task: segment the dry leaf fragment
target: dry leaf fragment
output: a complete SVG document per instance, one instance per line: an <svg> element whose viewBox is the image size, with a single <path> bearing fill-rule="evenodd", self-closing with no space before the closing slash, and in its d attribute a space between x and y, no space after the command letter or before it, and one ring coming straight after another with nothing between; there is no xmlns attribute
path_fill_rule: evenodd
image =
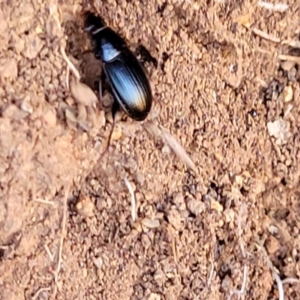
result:
<svg viewBox="0 0 300 300"><path fill-rule="evenodd" d="M289 127L287 122L281 118L277 120L276 120L273 122L268 122L267 125L268 132L270 136L274 136L276 138L276 142L278 145L282 145L286 143L289 138L291 134L289 130Z"/></svg>
<svg viewBox="0 0 300 300"><path fill-rule="evenodd" d="M98 100L94 92L85 84L81 82L73 77L71 77L70 84L70 90L72 95L77 102L86 106L90 106L95 107Z"/></svg>

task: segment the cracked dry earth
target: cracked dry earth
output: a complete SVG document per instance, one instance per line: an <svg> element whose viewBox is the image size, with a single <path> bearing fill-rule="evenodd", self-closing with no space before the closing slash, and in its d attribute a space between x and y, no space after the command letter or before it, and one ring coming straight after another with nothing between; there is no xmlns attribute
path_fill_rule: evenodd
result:
<svg viewBox="0 0 300 300"><path fill-rule="evenodd" d="M4 1L0 5L0 293L0 300L91 299L151 299L300 299L300 242L299 231L300 219L299 186L300 164L299 106L300 77L299 2L290 0L280 3L276 0L270 4L260 1L161 1L50 1ZM62 49L79 71L83 82L93 89L102 66L92 56L90 42L82 29L81 11L87 9L101 14L109 25L123 35L132 50L142 43L158 61L158 66L146 65L156 101L147 122L166 128L186 150L196 167L191 171L164 140L150 134L145 125L128 119L118 121L108 155L99 161L100 153L104 149L111 126L110 110L111 95L105 94L102 105L91 106L92 94L89 88L69 90L68 81L75 77L68 72ZM132 212L130 186L134 191L136 214Z"/></svg>

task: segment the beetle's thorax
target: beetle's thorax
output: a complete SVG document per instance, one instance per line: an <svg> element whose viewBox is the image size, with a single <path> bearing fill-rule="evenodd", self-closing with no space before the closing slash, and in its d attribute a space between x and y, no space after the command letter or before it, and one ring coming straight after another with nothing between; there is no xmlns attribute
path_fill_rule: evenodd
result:
<svg viewBox="0 0 300 300"><path fill-rule="evenodd" d="M112 61L117 58L120 54L120 52L113 44L113 43L104 37L101 40L101 58L103 62L107 63Z"/></svg>
<svg viewBox="0 0 300 300"><path fill-rule="evenodd" d="M93 43L94 51L97 58L102 60L103 62L108 63L116 59L121 52L124 46L124 43L123 39L118 36L112 29L108 27L104 27L98 28L95 27L90 30Z"/></svg>

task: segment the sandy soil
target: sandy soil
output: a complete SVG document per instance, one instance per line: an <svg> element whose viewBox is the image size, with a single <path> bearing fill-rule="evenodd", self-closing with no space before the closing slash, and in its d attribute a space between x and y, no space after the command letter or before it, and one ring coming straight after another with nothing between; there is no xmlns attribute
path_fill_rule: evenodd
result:
<svg viewBox="0 0 300 300"><path fill-rule="evenodd" d="M299 185L300 165L300 96L300 56L299 23L300 5L298 1L286 0L284 5L264 8L261 1L141 1L111 1L80 2L70 0L50 5L42 0L20 1L3 0L0 5L0 283L0 300L47 299L231 299L300 299L300 236L300 190ZM90 42L82 29L81 9L99 12L110 26L122 34L133 50L143 44L158 61L158 66L146 65L156 101L147 122L137 123L129 119L118 121L108 155L98 160L106 144L111 125L110 111L111 95L105 94L102 106L89 88L79 84L68 70L63 51L78 70L83 82L93 88L102 66L92 58ZM186 150L196 167L192 170L173 151L167 141L149 130L150 123L153 128L166 128ZM128 185L134 190L134 201ZM132 201L137 205L133 211Z"/></svg>

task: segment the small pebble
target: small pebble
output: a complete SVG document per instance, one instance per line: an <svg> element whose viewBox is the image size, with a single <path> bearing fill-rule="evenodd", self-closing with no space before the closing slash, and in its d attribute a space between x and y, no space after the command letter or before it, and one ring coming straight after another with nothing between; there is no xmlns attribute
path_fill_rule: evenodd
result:
<svg viewBox="0 0 300 300"><path fill-rule="evenodd" d="M76 205L76 208L79 214L85 217L92 217L94 214L94 204L88 196L81 196L79 200Z"/></svg>
<svg viewBox="0 0 300 300"><path fill-rule="evenodd" d="M115 126L115 127L112 134L111 139L112 140L119 140L121 138L122 134L122 130L120 126Z"/></svg>
<svg viewBox="0 0 300 300"><path fill-rule="evenodd" d="M17 78L18 74L18 72L16 60L11 58L12 59L7 59L4 63L0 62L0 77L12 79L12 80Z"/></svg>
<svg viewBox="0 0 300 300"><path fill-rule="evenodd" d="M142 221L142 225L143 225L148 228L152 229L157 228L160 226L160 223L158 219L154 219L144 218Z"/></svg>
<svg viewBox="0 0 300 300"><path fill-rule="evenodd" d="M69 106L73 106L75 101L74 102L74 98L73 98L69 96L70 97L67 97L65 101Z"/></svg>
<svg viewBox="0 0 300 300"><path fill-rule="evenodd" d="M187 207L190 212L196 215L198 215L202 213L205 209L205 205L202 201L194 199L190 199L187 203Z"/></svg>
<svg viewBox="0 0 300 300"><path fill-rule="evenodd" d="M54 127L56 124L56 114L54 110L52 109L50 109L44 114L43 119L50 127Z"/></svg>
<svg viewBox="0 0 300 300"><path fill-rule="evenodd" d="M32 34L32 35L24 37L25 41L25 45L26 45L24 50L23 53L24 56L29 59L34 59L39 53L41 51L44 44L44 42L37 36Z"/></svg>
<svg viewBox="0 0 300 300"><path fill-rule="evenodd" d="M27 112L31 114L33 112L33 108L30 102L30 97L24 97L26 98L22 101L21 108L24 112Z"/></svg>
<svg viewBox="0 0 300 300"><path fill-rule="evenodd" d="M293 99L293 88L290 86L286 86L283 91L282 93L283 99L283 101L287 103L288 102L292 101Z"/></svg>
<svg viewBox="0 0 300 300"><path fill-rule="evenodd" d="M211 199L211 208L212 210L216 210L218 212L222 212L223 210L223 206L217 201L213 199Z"/></svg>

